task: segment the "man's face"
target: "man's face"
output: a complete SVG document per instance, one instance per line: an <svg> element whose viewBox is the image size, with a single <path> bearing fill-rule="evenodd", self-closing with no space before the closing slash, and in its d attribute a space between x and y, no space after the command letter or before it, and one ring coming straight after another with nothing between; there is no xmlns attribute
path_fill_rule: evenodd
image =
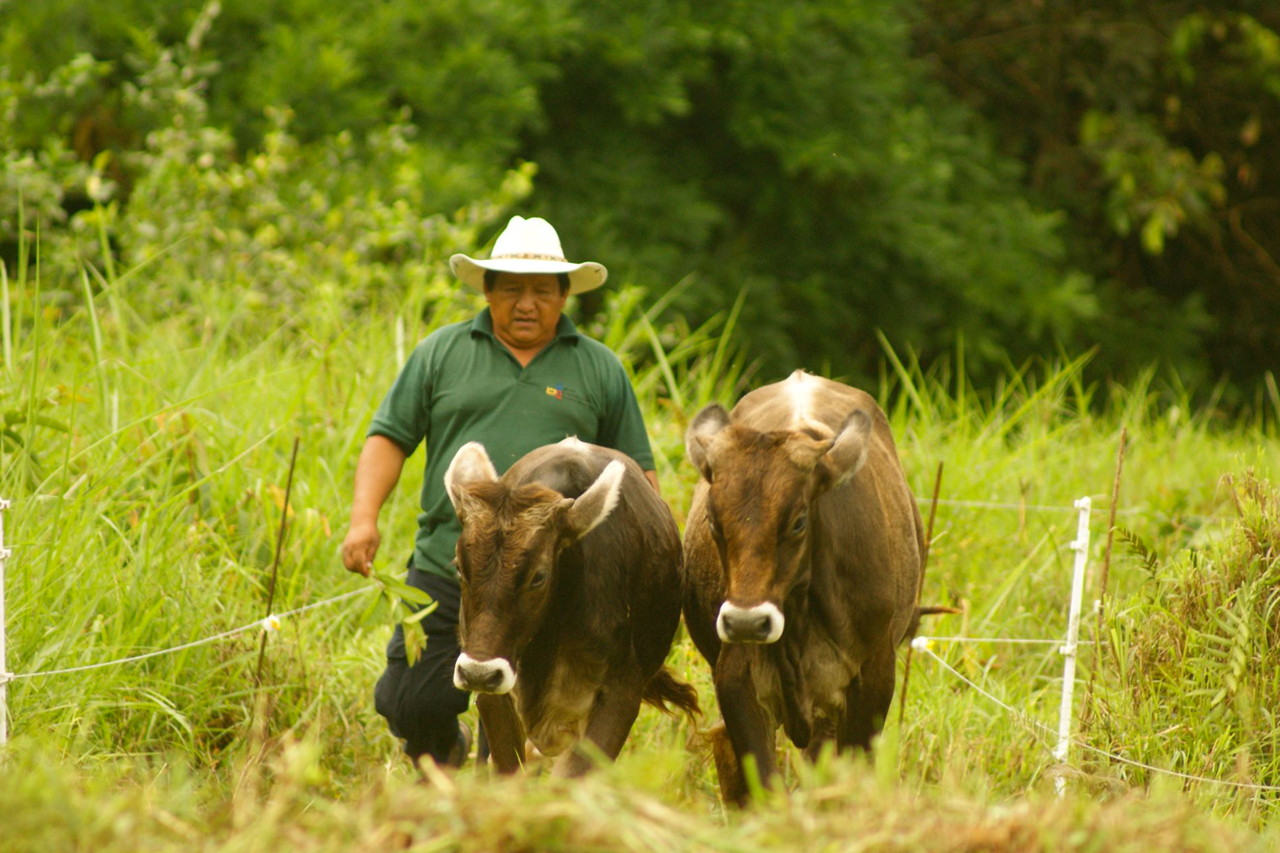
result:
<svg viewBox="0 0 1280 853"><path fill-rule="evenodd" d="M493 285L485 294L491 313L495 334L503 343L518 349L530 349L544 345L554 337L561 312L566 302L566 295L562 294L558 278L550 274L528 274L500 273Z"/></svg>

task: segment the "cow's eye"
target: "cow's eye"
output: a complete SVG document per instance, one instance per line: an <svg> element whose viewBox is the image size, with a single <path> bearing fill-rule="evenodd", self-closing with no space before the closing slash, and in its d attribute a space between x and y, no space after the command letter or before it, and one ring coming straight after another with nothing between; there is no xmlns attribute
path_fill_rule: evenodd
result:
<svg viewBox="0 0 1280 853"><path fill-rule="evenodd" d="M708 514L707 521L712 535L717 538L722 538L722 534L720 526L714 516Z"/></svg>
<svg viewBox="0 0 1280 853"><path fill-rule="evenodd" d="M547 573L544 571L536 571L530 577L528 583L529 588L533 589L538 588L545 584L547 577Z"/></svg>
<svg viewBox="0 0 1280 853"><path fill-rule="evenodd" d="M804 532L807 522L807 515L799 515L793 523L790 530L790 534L794 536L798 535Z"/></svg>

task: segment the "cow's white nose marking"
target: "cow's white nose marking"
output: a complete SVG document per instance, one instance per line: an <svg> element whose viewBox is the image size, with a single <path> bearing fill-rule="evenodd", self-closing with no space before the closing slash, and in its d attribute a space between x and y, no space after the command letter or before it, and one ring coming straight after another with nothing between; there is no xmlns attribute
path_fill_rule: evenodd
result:
<svg viewBox="0 0 1280 853"><path fill-rule="evenodd" d="M498 694L508 693L514 686L516 679L515 671L505 658L494 658L482 661L477 660L464 653L459 656L455 666L454 683L458 689L467 691Z"/></svg>
<svg viewBox="0 0 1280 853"><path fill-rule="evenodd" d="M717 633L722 641L732 643L757 643L766 644L776 642L782 635L786 619L774 603L767 602L748 608L739 607L727 601L721 605L717 620Z"/></svg>

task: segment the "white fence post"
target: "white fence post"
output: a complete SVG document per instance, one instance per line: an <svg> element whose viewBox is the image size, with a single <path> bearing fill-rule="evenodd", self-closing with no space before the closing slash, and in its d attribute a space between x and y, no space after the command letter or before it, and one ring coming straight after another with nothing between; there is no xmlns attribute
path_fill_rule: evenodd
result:
<svg viewBox="0 0 1280 853"><path fill-rule="evenodd" d="M1068 758L1072 725L1072 707L1084 578L1088 560L1090 533L1091 498L1087 496L1073 502L1079 512L1076 538L1068 546L1075 552L1074 567L1066 643L1061 649L1064 659L1063 681L1057 744L1053 755L1059 764L1064 764ZM1059 798L1065 795L1065 778L1060 771L1055 780L1055 788Z"/></svg>
<svg viewBox="0 0 1280 853"><path fill-rule="evenodd" d="M6 655L5 586L5 564L10 554L4 543L4 512L11 505L8 500L0 499L0 747L6 746L8 739L8 724L7 686L12 676L7 670Z"/></svg>

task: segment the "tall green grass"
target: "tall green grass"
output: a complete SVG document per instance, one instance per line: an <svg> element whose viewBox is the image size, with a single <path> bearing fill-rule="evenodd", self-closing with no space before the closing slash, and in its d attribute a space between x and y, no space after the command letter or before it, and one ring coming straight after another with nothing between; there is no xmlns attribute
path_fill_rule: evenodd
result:
<svg viewBox="0 0 1280 853"><path fill-rule="evenodd" d="M1062 802L1034 794L1014 803L983 803L939 789L919 796L906 795L890 774L875 775L849 762L824 761L800 772L794 795L770 797L752 811L713 820L681 799L667 783L679 754L647 753L581 780L479 779L465 772L452 779L436 774L428 785L405 785L383 776L345 798L323 796L316 782L324 776L315 741L285 742L269 760L270 790L259 792L245 784L218 805L207 802L198 775L176 766L156 766L150 774L123 774L115 767L89 773L51 764L24 745L10 761L17 783L0 787L0 810L7 816L0 851L92 849L104 853L123 851L380 851L389 849L471 851L589 850L604 853L662 853L687 850L710 851L874 850L889 853L1058 853L1176 851L1183 853L1263 853L1275 841L1196 812L1174 793L1120 797L1104 805L1080 797Z"/></svg>
<svg viewBox="0 0 1280 853"><path fill-rule="evenodd" d="M366 581L344 573L336 556L346 523L353 467L370 414L397 371L396 328L412 340L478 309L467 297L425 306L413 296L349 310L339 304L299 314L203 282L200 302L168 315L147 304L148 270L85 269L75 301L50 302L25 244L5 292L0 494L15 500L6 527L14 553L7 580L10 669L21 674L114 659L199 639L263 617L274 536L283 512L290 514L275 609L284 610L361 587ZM1013 366L993 388L973 388L960 344L953 358L927 366L883 341L884 369L873 391L889 415L913 489L927 498L936 464L944 463L943 499L1010 503L1011 510L941 505L925 590L925 602L957 605L963 612L927 623L929 633L1060 638L1065 630L1074 498L1088 494L1105 511L1120 427L1130 430L1120 521L1134 547L1116 548L1108 626L1116 652L1102 659L1082 740L1159 765L1279 785L1273 718L1228 704L1220 720L1204 718L1202 688L1233 672L1234 699L1274 683L1249 681L1252 672L1280 660L1266 643L1251 639L1243 666L1234 650L1167 662L1158 702L1132 700L1135 637L1177 614L1150 565L1183 565L1188 579L1235 563L1202 555L1241 534L1228 472L1280 481L1280 454L1270 422L1230 423L1154 370L1122 388L1090 373L1088 354ZM96 778L148 778L202 818L180 817L197 835L224 829L203 810L208 802L271 802L272 772L250 770L291 743L306 744L305 781L284 774L290 797L359 797L370 785L384 792L372 811L388 820L433 820L395 788L412 776L370 700L391 618L357 598L290 620L270 639L262 688L253 686L257 633L135 664L10 683L11 726L24 767L52 757L66 763L46 784L127 811L132 801L94 788ZM871 769L838 760L827 778L800 767L788 750L786 776L825 833L837 832L824 789L877 803L960 793L979 805L1044 795L1056 773L1069 772L1076 796L1112 798L1138 785L1183 787L1077 752L1070 772L1057 767L1040 736L924 660L916 659L903 727L892 713ZM731 403L748 385L776 379L753 372L749 342L734 335L741 304L693 329L661 298L625 286L612 294L602 320L588 330L619 352L631 370L652 435L665 497L682 523L696 474L682 457L687 421L709 400ZM624 790L631 781L650 786L687 821L721 820L713 771L695 730L645 710L619 766L586 789L628 808L649 808ZM939 650L966 675L1035 718L1054 723L1062 662L1056 650L972 643ZM412 542L421 450L383 512L381 568L396 572ZM1261 826L1273 824L1276 796L1190 784L1188 802ZM708 668L684 639L670 660L715 712ZM1080 814L1112 827L1121 812L1071 804L1045 810L1045 827L1065 829ZM468 782L452 795L483 818L483 789ZM293 437L302 445L289 507L282 498ZM560 788L503 787L543 808ZM753 824L762 834L791 831L785 817ZM1104 532L1101 511L1093 523L1095 574ZM579 803L558 826L590 819ZM1170 826L1202 826L1174 808ZM31 792L10 795L9 804L45 802ZM890 791L866 795L868 772Z"/></svg>

